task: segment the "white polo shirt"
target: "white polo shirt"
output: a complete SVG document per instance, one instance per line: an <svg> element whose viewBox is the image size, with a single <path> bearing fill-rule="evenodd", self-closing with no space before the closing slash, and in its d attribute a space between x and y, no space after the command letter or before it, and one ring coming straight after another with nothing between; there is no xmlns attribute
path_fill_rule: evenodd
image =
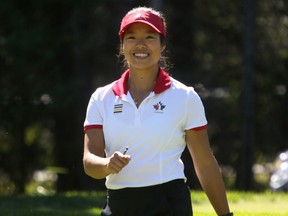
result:
<svg viewBox="0 0 288 216"><path fill-rule="evenodd" d="M84 131L94 128L103 128L105 143L105 151L108 158L116 151L124 152L125 148L129 146L127 154L131 155L131 162L117 174L112 174L106 177L106 187L109 189L118 189L128 187L138 187L149 186L164 183L176 179L185 179L183 163L180 158L185 146L185 130L193 129L200 130L206 127L207 123L203 105L200 98L192 87L188 87L171 77L164 71L160 68L158 77L154 89L147 98L144 99L138 109L136 106L127 88L127 82L129 75L129 69L124 73L119 80L103 87L97 89L92 95L88 105L86 117L84 124Z"/></svg>

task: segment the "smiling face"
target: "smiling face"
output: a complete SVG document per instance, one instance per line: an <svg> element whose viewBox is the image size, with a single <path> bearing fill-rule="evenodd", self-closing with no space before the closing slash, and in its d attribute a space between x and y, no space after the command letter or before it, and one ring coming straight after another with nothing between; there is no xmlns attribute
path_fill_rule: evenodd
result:
<svg viewBox="0 0 288 216"><path fill-rule="evenodd" d="M160 36L154 29L147 25L142 23L135 23L128 27L124 34L122 46L122 50L126 60L131 70L132 69L146 69L153 68L158 69L158 63L161 56L161 53L164 49L166 47L161 45Z"/></svg>

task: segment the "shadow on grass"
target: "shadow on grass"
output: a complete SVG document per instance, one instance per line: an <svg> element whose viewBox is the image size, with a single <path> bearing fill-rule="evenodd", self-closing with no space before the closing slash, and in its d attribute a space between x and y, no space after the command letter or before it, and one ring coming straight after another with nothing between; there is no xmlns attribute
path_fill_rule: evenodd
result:
<svg viewBox="0 0 288 216"><path fill-rule="evenodd" d="M33 216L40 215L46 216L50 215L57 216L76 215L87 216L91 216L100 215L100 212L105 203L106 196L105 192L101 192L87 193L85 192L81 193L74 193L60 194L52 196L8 196L0 197L0 215L11 216Z"/></svg>

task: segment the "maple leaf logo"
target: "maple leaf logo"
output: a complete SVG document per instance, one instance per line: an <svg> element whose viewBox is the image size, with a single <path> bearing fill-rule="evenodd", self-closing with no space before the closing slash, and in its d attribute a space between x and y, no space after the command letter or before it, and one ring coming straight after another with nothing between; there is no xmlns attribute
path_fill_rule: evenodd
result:
<svg viewBox="0 0 288 216"><path fill-rule="evenodd" d="M159 104L160 106L160 110L162 110L167 106L165 105L164 105L160 100Z"/></svg>
<svg viewBox="0 0 288 216"><path fill-rule="evenodd" d="M154 105L153 106L156 111L158 111L160 109L162 112L163 110L166 106L167 105L165 105L160 101Z"/></svg>
<svg viewBox="0 0 288 216"><path fill-rule="evenodd" d="M155 108L153 109L158 110L159 108L159 104L158 103L152 106Z"/></svg>

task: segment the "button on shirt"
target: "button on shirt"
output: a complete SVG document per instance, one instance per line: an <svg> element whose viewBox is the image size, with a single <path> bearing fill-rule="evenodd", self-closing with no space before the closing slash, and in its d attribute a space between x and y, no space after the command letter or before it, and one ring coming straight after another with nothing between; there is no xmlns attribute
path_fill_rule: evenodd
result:
<svg viewBox="0 0 288 216"><path fill-rule="evenodd" d="M112 174L106 177L106 186L110 189L118 189L128 187L138 187L149 186L164 183L176 179L185 179L183 163L180 158L183 151L186 145L185 140L185 130L200 130L208 125L205 115L204 108L200 98L192 87L188 87L171 77L164 71L160 68L158 77L153 91L142 102L138 108L136 106L127 88L127 82L129 75L129 69L124 73L119 80L108 85L97 89L92 95L88 105L86 117L84 124L84 131L94 128L103 128L105 143L105 151L108 158L116 151L124 152L125 148L129 146L127 154L131 155L131 159L128 165L121 170L118 174Z"/></svg>

